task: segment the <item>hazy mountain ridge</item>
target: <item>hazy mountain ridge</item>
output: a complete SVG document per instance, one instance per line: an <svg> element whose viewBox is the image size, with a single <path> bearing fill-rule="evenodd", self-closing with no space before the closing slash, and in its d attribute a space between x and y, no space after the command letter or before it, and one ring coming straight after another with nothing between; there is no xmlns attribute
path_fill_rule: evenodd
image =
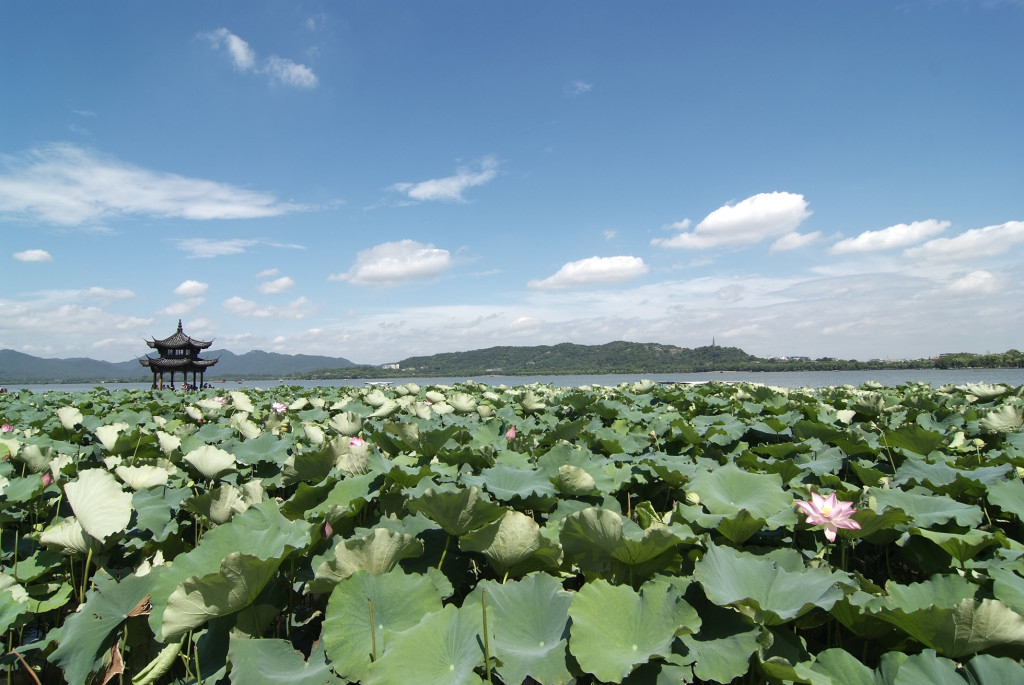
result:
<svg viewBox="0 0 1024 685"><path fill-rule="evenodd" d="M84 358L57 359L36 357L4 348L0 353L0 383L101 382L108 381L131 382L145 382L152 378L151 372L134 359L122 362L109 362ZM307 373L326 368L344 368L356 365L345 358L301 354L291 355L258 351L252 351L239 355L227 350L210 350L202 354L203 358L219 358L218 363L206 374L205 379L245 377L252 378L276 377Z"/></svg>

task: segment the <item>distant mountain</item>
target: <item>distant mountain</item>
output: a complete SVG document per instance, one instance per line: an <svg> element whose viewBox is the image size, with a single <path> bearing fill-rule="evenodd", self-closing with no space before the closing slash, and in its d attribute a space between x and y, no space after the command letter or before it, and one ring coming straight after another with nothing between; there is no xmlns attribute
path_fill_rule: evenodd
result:
<svg viewBox="0 0 1024 685"><path fill-rule="evenodd" d="M50 359L36 357L4 348L0 353L0 383L105 382L145 382L152 378L152 374L135 360L114 363L86 358ZM310 373L319 369L353 367L354 363L344 358L308 355L292 355L254 351L239 355L226 350L211 350L201 355L205 358L219 358L218 363L204 376L208 380L222 378L273 378Z"/></svg>

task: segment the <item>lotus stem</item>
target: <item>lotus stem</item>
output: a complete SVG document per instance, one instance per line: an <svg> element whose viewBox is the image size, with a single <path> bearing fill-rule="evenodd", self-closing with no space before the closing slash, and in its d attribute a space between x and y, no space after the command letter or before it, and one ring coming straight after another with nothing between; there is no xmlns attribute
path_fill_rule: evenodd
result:
<svg viewBox="0 0 1024 685"><path fill-rule="evenodd" d="M444 548L437 568L441 570L444 561L446 556L451 537L451 535L447 535Z"/></svg>
<svg viewBox="0 0 1024 685"><path fill-rule="evenodd" d="M378 659L375 632L375 624L372 605L372 600L368 598L367 600L369 609L369 613L371 637L371 661L374 662Z"/></svg>
<svg viewBox="0 0 1024 685"><path fill-rule="evenodd" d="M37 685L41 685L41 683L34 671L27 663L24 659L16 649L12 649L11 651L18 659L25 669L29 674L32 679ZM10 670L9 672L8 672L10 677Z"/></svg>
<svg viewBox="0 0 1024 685"><path fill-rule="evenodd" d="M481 601L483 628L483 635L485 655L485 665L486 679L488 683L492 682L491 675L490 661L489 644L489 636L487 622L486 599L486 589L481 590Z"/></svg>
<svg viewBox="0 0 1024 685"><path fill-rule="evenodd" d="M93 547L90 542L83 571L82 586L81 585L80 601L84 603L86 594L89 577L89 569L91 564L91 560L93 552Z"/></svg>

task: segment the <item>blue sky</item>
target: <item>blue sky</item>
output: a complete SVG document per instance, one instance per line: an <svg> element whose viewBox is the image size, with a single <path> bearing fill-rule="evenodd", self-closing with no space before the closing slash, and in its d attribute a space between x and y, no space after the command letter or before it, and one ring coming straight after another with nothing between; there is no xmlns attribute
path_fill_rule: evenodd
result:
<svg viewBox="0 0 1024 685"><path fill-rule="evenodd" d="M0 8L0 229L4 275L0 296L0 346L39 356L125 360L147 352L143 339L170 335L180 318L187 332L231 350L324 354L377 365L415 355L509 345L635 341L694 347L718 342L761 356L800 355L866 359L932 356L951 351L998 352L1021 347L1024 238L1024 3L956 0L909 2L471 2L467 1L287 2L3 3Z"/></svg>

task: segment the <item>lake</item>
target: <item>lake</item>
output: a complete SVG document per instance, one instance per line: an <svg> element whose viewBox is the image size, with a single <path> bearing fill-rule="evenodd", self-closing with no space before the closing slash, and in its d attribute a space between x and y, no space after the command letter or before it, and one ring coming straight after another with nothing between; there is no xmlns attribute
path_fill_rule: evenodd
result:
<svg viewBox="0 0 1024 685"><path fill-rule="evenodd" d="M449 385L470 380L491 385L504 385L508 386L542 383L563 387L586 385L615 385L647 379L662 383L751 382L772 386L792 388L848 385L859 386L872 381L891 387L908 383L926 383L935 387L950 384L959 385L973 383L1024 385L1024 369L968 369L950 370L926 369L920 370L756 372L718 372L700 373L528 376L444 377L434 378L413 377L387 380L392 386L412 382L422 385ZM367 385L366 379L325 379L316 381L298 380L274 381L270 380L213 382L213 388L227 390L249 387L266 388L282 385L305 387L329 386L334 387ZM13 384L6 384L9 390L27 389L37 393L52 390L71 392L93 390L98 384ZM110 389L149 389L151 382L138 383L111 383L101 386Z"/></svg>

